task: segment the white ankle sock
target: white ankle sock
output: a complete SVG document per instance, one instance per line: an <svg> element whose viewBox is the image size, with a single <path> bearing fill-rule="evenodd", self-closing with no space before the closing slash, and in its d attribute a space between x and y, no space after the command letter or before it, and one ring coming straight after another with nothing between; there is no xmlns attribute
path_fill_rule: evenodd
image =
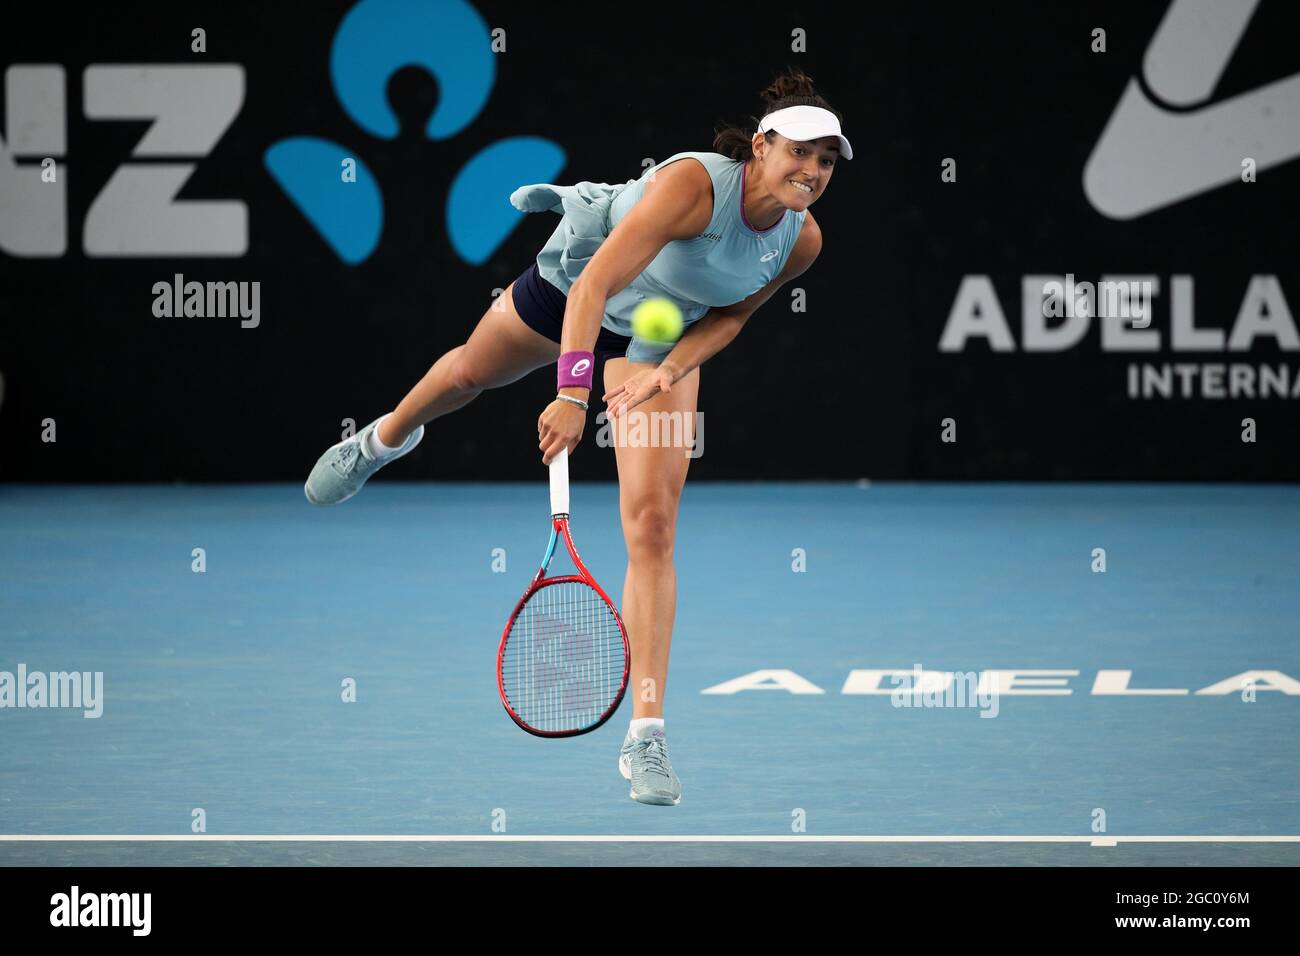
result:
<svg viewBox="0 0 1300 956"><path fill-rule="evenodd" d="M662 718L648 717L630 720L630 731L633 737L637 739L642 739L651 735L654 730L664 731L664 720Z"/></svg>
<svg viewBox="0 0 1300 956"><path fill-rule="evenodd" d="M379 436L379 423L369 434L367 448L368 452L376 459L381 459L389 457L400 450L400 446L391 448L383 443ZM385 415L383 419L380 419L380 424L389 416Z"/></svg>

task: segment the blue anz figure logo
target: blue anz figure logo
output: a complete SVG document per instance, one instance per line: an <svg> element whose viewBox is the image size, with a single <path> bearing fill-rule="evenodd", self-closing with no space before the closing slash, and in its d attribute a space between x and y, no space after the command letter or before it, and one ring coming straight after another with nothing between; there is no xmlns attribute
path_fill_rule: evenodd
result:
<svg viewBox="0 0 1300 956"><path fill-rule="evenodd" d="M454 137L472 123L484 106L495 82L495 64L488 27L475 9L461 0L362 0L345 15L334 37L330 57L330 77L334 92L346 115L360 128L378 139L396 139L399 123L386 98L387 81L401 68L413 65L427 69L439 83L440 99L423 134L433 142ZM384 228L384 200L378 181L354 150L319 137L301 136L279 140L265 152L264 163L274 179L343 262L356 266L375 252ZM470 159L451 181L446 206L446 229L456 255L472 266L488 261L525 215L510 204L509 195L519 183L552 181L568 159L560 145L540 137L518 136L493 142ZM342 182L341 166L346 158L355 159L355 182Z"/></svg>

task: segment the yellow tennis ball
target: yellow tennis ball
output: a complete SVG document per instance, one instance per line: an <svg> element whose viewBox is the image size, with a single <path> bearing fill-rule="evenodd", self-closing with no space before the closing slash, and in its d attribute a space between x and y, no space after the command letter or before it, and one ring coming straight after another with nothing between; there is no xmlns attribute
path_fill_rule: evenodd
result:
<svg viewBox="0 0 1300 956"><path fill-rule="evenodd" d="M645 340L664 343L676 342L684 331L681 310L671 301L664 298L650 298L638 304L633 311L632 320L632 331L636 336Z"/></svg>

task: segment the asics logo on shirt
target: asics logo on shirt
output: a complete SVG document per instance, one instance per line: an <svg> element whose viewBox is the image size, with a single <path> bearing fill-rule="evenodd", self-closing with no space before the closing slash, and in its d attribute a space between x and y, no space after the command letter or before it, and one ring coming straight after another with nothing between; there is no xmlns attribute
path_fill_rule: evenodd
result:
<svg viewBox="0 0 1300 956"><path fill-rule="evenodd" d="M779 255L779 250L769 250L758 260L761 262L767 262Z"/></svg>

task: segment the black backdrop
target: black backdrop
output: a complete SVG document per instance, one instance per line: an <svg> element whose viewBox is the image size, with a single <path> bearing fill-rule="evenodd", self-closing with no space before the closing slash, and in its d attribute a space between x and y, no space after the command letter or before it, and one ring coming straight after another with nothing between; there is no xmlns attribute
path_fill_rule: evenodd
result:
<svg viewBox="0 0 1300 956"><path fill-rule="evenodd" d="M1252 275L1275 275L1293 310L1300 307L1296 235L1300 164L1292 161L1125 222L1094 210L1082 188L1082 170L1168 4L1087 4L699 5L475 4L487 26L507 29L487 106L460 135L434 143L421 135L439 88L423 69L398 70L388 90L404 131L389 142L360 131L341 110L328 79L330 39L350 3L270 4L81 8L74 17L4 11L0 64L60 63L67 72L68 253L51 259L0 255L0 472L6 480L301 480L348 416L361 425L395 402L439 354L465 339L493 296L527 266L558 221L552 213L528 216L482 266L461 262L447 238L442 212L453 170L501 136L543 135L564 147L568 163L553 181L620 182L640 175L642 158L710 147L713 126L758 114L757 91L786 63L804 67L843 116L858 158L842 162L814 210L826 240L820 260L794 284L806 290L807 312L792 312L782 291L703 369L704 455L692 464L692 479L1300 479L1295 398L1130 398L1125 384L1129 363L1243 363L1298 370L1295 351L1258 337L1247 352L1175 353L1169 343L1171 277L1193 275L1197 327L1230 329ZM249 252L236 258L96 258L81 251L85 210L149 125L86 119L81 76L88 63L242 63L247 87L241 112L177 198L242 199L249 209ZM261 157L274 141L309 134L356 147L382 185L386 218L379 248L359 266L342 263L269 175ZM1060 352L1024 352L1020 328L1022 276L1069 273L1092 281L1104 274L1153 274L1160 283L1151 326L1162 334L1158 352L1104 352L1095 322L1079 344ZM537 478L536 417L554 391L548 368L440 420L394 476L467 480ZM1221 100L1300 71L1294 4L1263 0L1213 93ZM152 285L179 272L189 279L261 282L261 321L154 318ZM938 345L964 276L990 276L1017 347L1004 353L976 340L954 353ZM596 446L594 417L574 461L576 478L614 478L613 452ZM207 30L207 54L190 52L190 30ZM957 182L940 181L943 158L957 160ZM1244 417L1256 419L1258 441L1241 442ZM940 441L942 419L955 419L957 442ZM56 420L57 442L42 442L42 420ZM793 29L806 31L807 52L790 50ZM1096 27L1106 29L1106 53L1090 50Z"/></svg>

